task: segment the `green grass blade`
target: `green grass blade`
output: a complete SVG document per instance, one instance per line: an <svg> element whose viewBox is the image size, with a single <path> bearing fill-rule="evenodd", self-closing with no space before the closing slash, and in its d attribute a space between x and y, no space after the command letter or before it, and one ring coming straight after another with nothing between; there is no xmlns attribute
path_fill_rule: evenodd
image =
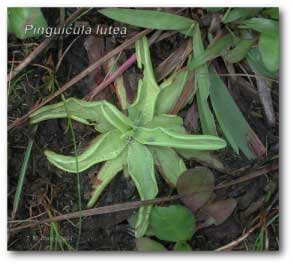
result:
<svg viewBox="0 0 293 265"><path fill-rule="evenodd" d="M251 148L249 143L249 139L254 133L245 119L243 115L240 111L233 98L228 91L225 84L212 68L210 69L211 73L211 88L210 92L212 105L218 121L223 132L226 138L235 152L238 154L240 149L248 159L253 159L257 157Z"/></svg>
<svg viewBox="0 0 293 265"><path fill-rule="evenodd" d="M246 8L240 7L242 8L238 8L228 9L227 11L224 15L222 19L222 22L225 24L230 23L234 21L242 19L246 19L250 17L254 17L257 14L263 9L261 8Z"/></svg>
<svg viewBox="0 0 293 265"><path fill-rule="evenodd" d="M72 123L68 110L65 98L62 93L62 99L64 103L65 110L67 113L68 120L68 124L71 134L73 144L74 148L75 157L76 171L77 188L78 202L78 208L81 213L82 208L81 195L80 177L79 172L78 155L78 151L76 141L76 137L73 128ZM78 236L76 244L76 250L78 250L79 243L82 229L82 217L80 214L79 219L78 232Z"/></svg>
<svg viewBox="0 0 293 265"><path fill-rule="evenodd" d="M34 141L34 136L37 130L38 126L39 125L35 125L32 132L32 138L29 139L28 145L25 152L22 164L19 175L18 180L16 191L14 199L12 214L12 218L13 220L18 209L19 204L23 186L25 178L25 176L32 149Z"/></svg>
<svg viewBox="0 0 293 265"><path fill-rule="evenodd" d="M219 56L227 49L233 44L233 36L230 34L228 34L213 42L205 51L193 58L193 60L190 65L191 70L192 69L196 69L204 64L209 61Z"/></svg>
<svg viewBox="0 0 293 265"><path fill-rule="evenodd" d="M212 135L217 135L217 132L213 115L210 109L208 102L209 92L210 88L210 84L208 68L207 64L203 64L203 65L199 67L196 71L195 79L196 85L198 88L196 95L197 104L199 112L200 120L203 134ZM198 25L197 25L194 32L193 39L193 51L194 59L204 53L204 48L201 35L200 29Z"/></svg>
<svg viewBox="0 0 293 265"><path fill-rule="evenodd" d="M108 8L99 10L100 13L110 18L118 21L124 23L140 27L147 28L162 30L175 30L180 31L187 35L191 33L189 30L194 25L195 21L185 17L172 14L164 12L148 10L131 9L121 8Z"/></svg>

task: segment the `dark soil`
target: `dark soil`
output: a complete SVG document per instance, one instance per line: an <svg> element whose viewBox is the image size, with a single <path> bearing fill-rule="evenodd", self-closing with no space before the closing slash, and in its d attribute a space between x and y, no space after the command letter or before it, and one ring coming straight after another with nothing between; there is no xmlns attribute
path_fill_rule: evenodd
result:
<svg viewBox="0 0 293 265"><path fill-rule="evenodd" d="M57 169L48 162L43 153L46 148L64 154L73 154L73 144L70 132L67 128L67 121L58 119L40 123L35 136L20 203L15 220L24 220L37 216L48 218L48 210L54 215L70 213L78 210L77 183L76 176ZM237 185L217 191L215 195L217 199L235 198L238 203L234 212L223 224L200 229L189 242L194 250L213 250L235 240L251 227L254 219L271 205L271 210L278 209L278 200L273 201L278 195L278 173L276 171ZM278 154L278 124L272 128L267 125L258 96L252 96L241 88L233 85L233 96L252 128L266 146L269 153L262 159L251 162L241 155L237 155L229 148L218 154L227 171L233 176L213 170L217 183L234 179L246 173L255 171ZM135 238L127 220L134 211L128 211L83 218L79 250L135 250ZM24 76L16 82L11 83L12 88L8 98L8 123L21 116L33 107L36 102L54 92L49 90L46 81L49 77L46 70L31 65L26 68ZM27 123L8 132L8 216L10 220L19 173L28 141L32 136L32 126ZM36 227L9 233L8 250L49 250L50 242L50 229L48 225L41 225ZM86 37L82 36L75 43L66 55L56 78L61 85L80 72L89 65L89 58L84 45ZM105 191L96 206L110 205L139 199L133 183L120 173ZM176 34L152 46L151 53L154 67L168 57L185 40L180 34ZM33 62L50 67L56 66L58 59L59 42L55 41ZM75 248L78 233L77 220L58 222L59 233ZM9 44L22 44L21 40L9 35L8 42L8 59L22 61L31 51L30 46L9 46ZM74 122L73 125L80 151L96 136L96 131L88 126L84 126ZM82 205L85 206L99 166L95 166L81 174ZM65 93L65 97L73 97L82 98L88 94L93 84L93 79L88 77L72 87ZM125 82L133 96L136 92L136 85L141 73L134 65L125 74ZM268 230L269 250L278 250L278 219ZM234 250L254 250L256 238L260 235L260 229L256 229L249 238L237 246ZM189 105L179 113L185 120L187 115L191 115L194 123L185 123L191 131L197 131L197 127L192 127L198 120L196 108ZM81 19L93 25L110 22L93 9ZM125 40L121 37L115 38L109 36L104 38L104 50L100 53L105 54ZM57 9L44 9L43 12L53 26L59 17ZM109 86L99 96L117 104L113 87ZM160 188L160 196L175 194L158 175L158 181ZM278 87L275 83L272 93L275 110L278 117ZM105 69L100 68L94 77L99 84L106 75ZM70 36L63 39L63 52L74 38ZM120 60L131 55L135 49L128 49L121 56ZM200 164L190 161L186 164L191 168ZM139 29L130 27L130 35L135 34ZM229 79L225 78L226 83L232 88ZM24 40L26 44L36 40ZM173 244L164 244L171 249ZM51 103L60 101L59 97ZM207 17L201 23L206 23ZM68 13L75 10L68 9Z"/></svg>

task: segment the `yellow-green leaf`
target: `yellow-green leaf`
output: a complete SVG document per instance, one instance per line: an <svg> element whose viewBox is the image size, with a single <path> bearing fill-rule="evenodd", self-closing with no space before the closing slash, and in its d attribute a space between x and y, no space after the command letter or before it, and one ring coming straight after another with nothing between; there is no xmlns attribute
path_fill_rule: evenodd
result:
<svg viewBox="0 0 293 265"><path fill-rule="evenodd" d="M134 138L139 142L145 145L160 146L188 149L203 150L216 150L224 148L226 144L225 140L215 136L205 135L194 135L178 133L159 127L158 128L150 129L140 127L136 129L136 133L134 134Z"/></svg>
<svg viewBox="0 0 293 265"><path fill-rule="evenodd" d="M149 252L158 251L165 251L167 250L163 245L156 241L146 237L142 237L144 238L140 238L136 239L136 250L139 251L145 251Z"/></svg>
<svg viewBox="0 0 293 265"><path fill-rule="evenodd" d="M166 114L160 114L162 115L155 116L153 120L149 122L144 125L145 128L153 128L162 127L166 129L180 133L184 133L186 132L184 127L183 126L183 119L180 117L176 115Z"/></svg>
<svg viewBox="0 0 293 265"><path fill-rule="evenodd" d="M172 148L164 147L151 147L151 151L153 152L155 161L156 163L160 168L167 183L172 186L176 186L177 180L180 175L186 170L186 167L183 160L182 160Z"/></svg>
<svg viewBox="0 0 293 265"><path fill-rule="evenodd" d="M121 133L117 130L111 130L109 132L99 136L95 139L83 153L77 156L78 168L78 172L82 172L95 164L117 157L123 150L126 147L127 143L125 140L121 139ZM51 151L46 150L45 154L48 160L57 167L65 171L70 172L77 172L76 157L72 156L67 156L61 155Z"/></svg>
<svg viewBox="0 0 293 265"><path fill-rule="evenodd" d="M125 157L127 154L124 150L119 156L113 159L107 160L101 169L100 169L98 174L97 175L97 180L95 186L96 186L94 190L91 195L91 197L88 203L87 202L87 207L90 208L94 205L99 197L103 191L114 177L116 176L118 172L122 170L126 163L126 159Z"/></svg>
<svg viewBox="0 0 293 265"><path fill-rule="evenodd" d="M138 126L150 121L153 119L155 112L155 108L157 97L159 93L160 89L154 77L147 39L144 37L136 42L136 52L137 56L138 64L144 67L143 76L143 80L140 79L137 93L137 97L135 101L128 109L129 116L136 126Z"/></svg>
<svg viewBox="0 0 293 265"><path fill-rule="evenodd" d="M61 102L43 107L37 110L30 115L30 123L37 123L46 120L60 118L64 118L68 117L72 119L87 125L95 125L95 128L100 132L107 132L112 129L116 128L123 132L124 132L130 129L132 125L130 119L123 114L113 105L105 101L89 102L73 98L68 98L65 102ZM64 104L66 104L66 109L64 105Z"/></svg>
<svg viewBox="0 0 293 265"><path fill-rule="evenodd" d="M157 182L155 177L153 156L147 147L133 140L129 145L128 150L128 170L131 177L138 191L139 195L142 200L151 199L155 198L158 192ZM135 225L135 233L136 237L140 237L144 235L148 227L149 219L151 210L151 206L144 206L139 209L138 217L137 221Z"/></svg>

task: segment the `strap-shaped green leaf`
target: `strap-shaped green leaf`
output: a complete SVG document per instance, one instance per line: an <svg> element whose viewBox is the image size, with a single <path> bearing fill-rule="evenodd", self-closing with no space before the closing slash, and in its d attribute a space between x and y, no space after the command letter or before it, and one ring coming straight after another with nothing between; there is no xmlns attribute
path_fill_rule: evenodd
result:
<svg viewBox="0 0 293 265"><path fill-rule="evenodd" d="M126 162L126 151L123 151L119 156L113 159L106 161L102 168L100 170L97 176L96 186L87 205L88 208L91 208L96 202L103 191L111 181L117 174L118 172L122 170Z"/></svg>
<svg viewBox="0 0 293 265"><path fill-rule="evenodd" d="M239 149L243 152L248 159L252 159L256 157L248 142L249 141L249 137L253 131L252 130L239 109L233 98L228 91L225 84L217 74L213 68L210 69L211 75L211 99L212 105L221 128L225 136L233 149L237 153L239 153Z"/></svg>
<svg viewBox="0 0 293 265"><path fill-rule="evenodd" d="M249 28L257 31L261 33L259 39L259 50L261 54L263 63L269 71L274 72L278 70L279 66L279 25L278 21L262 18L251 18L251 19L244 21L240 27Z"/></svg>
<svg viewBox="0 0 293 265"><path fill-rule="evenodd" d="M205 135L196 135L184 134L173 132L169 130L159 127L152 129L144 128L140 127L136 129L136 133L134 134L134 138L139 142L143 144L157 146L163 146L168 147L189 149L202 150L215 150L225 148L226 144L225 140L215 136Z"/></svg>
<svg viewBox="0 0 293 265"><path fill-rule="evenodd" d="M151 153L147 147L133 140L129 145L128 150L128 170L131 177L137 189L141 199L143 200L155 198L158 192L158 189L154 171L154 164L153 157ZM135 233L137 237L143 236L146 231L148 227L149 218L151 209L151 206L146 206L140 208L137 221L135 227Z"/></svg>
<svg viewBox="0 0 293 265"><path fill-rule="evenodd" d="M104 134L97 137L82 154L77 157L78 163L78 172L81 172L98 163L104 161L117 157L123 150L126 146L127 142L121 138L121 133L117 130L112 130ZM67 156L61 155L51 151L46 150L45 154L48 160L57 167L65 171L70 172L77 172L76 165L76 157L72 156Z"/></svg>
<svg viewBox="0 0 293 265"><path fill-rule="evenodd" d="M280 51L279 53L280 47L279 40L279 36L276 32L276 35L272 35L263 33L261 33L259 40L259 50L261 54L263 62L267 69L272 72L276 72L279 68L279 63Z"/></svg>
<svg viewBox="0 0 293 265"><path fill-rule="evenodd" d="M257 14L263 9L261 8L246 8L240 7L242 8L238 8L228 9L227 11L224 15L222 19L222 22L225 24L230 23L236 20L245 19L250 17L254 17Z"/></svg>
<svg viewBox="0 0 293 265"><path fill-rule="evenodd" d="M279 23L277 21L269 19L263 18L252 18L242 22L244 23L242 23L239 27L242 28L248 28L252 29L261 33L267 34L273 36L277 34L278 34Z"/></svg>
<svg viewBox="0 0 293 265"><path fill-rule="evenodd" d="M181 32L187 35L191 35L191 29L195 23L195 21L185 17L172 14L164 12L148 10L129 9L123 8L108 8L99 10L99 12L108 17L121 22L140 27L147 28L163 30L176 30Z"/></svg>
<svg viewBox="0 0 293 265"><path fill-rule="evenodd" d="M175 80L169 85L163 87L159 93L156 104L156 114L165 114L170 112L173 108L178 100L179 96L180 96L186 82L188 75L188 71L180 71L173 77L171 77Z"/></svg>
<svg viewBox="0 0 293 265"><path fill-rule="evenodd" d="M223 58L230 63L236 63L242 60L247 54L249 50L253 44L255 40L253 39L242 39L236 44L235 48L232 49L226 52L222 55Z"/></svg>
<svg viewBox="0 0 293 265"><path fill-rule="evenodd" d="M66 105L66 110L63 102L61 102L43 107L33 113L30 117L30 123L37 123L45 120L59 118L66 118L68 112L70 117L70 118L77 121L88 125L91 124L96 124L95 128L100 132L107 132L112 129L116 128L123 132L124 132L130 129L132 125L131 121L114 106L111 104L105 101L89 102L73 98L69 98L65 101Z"/></svg>
<svg viewBox="0 0 293 265"><path fill-rule="evenodd" d="M152 64L151 62L148 44L147 39L144 37L136 42L136 50L138 65L144 67L143 75L143 81L140 80L138 89L137 93L137 97L134 103L128 108L129 116L133 122L137 125L141 125L153 119L155 111L155 106L158 94L160 90L154 77Z"/></svg>
<svg viewBox="0 0 293 265"><path fill-rule="evenodd" d="M183 159L181 159L173 149L168 147L151 147L151 151L153 152L154 156L155 162L160 168L163 174L163 176L168 184L175 187L178 178L186 169Z"/></svg>
<svg viewBox="0 0 293 265"><path fill-rule="evenodd" d="M210 85L209 74L207 64L204 64L196 70L195 81L197 85L198 89L196 93L196 97L199 113L202 130L203 134L213 135L217 135L217 132L213 115L208 104L208 99L210 91ZM205 52L202 40L201 33L199 26L197 25L194 31L193 40L193 50L194 58Z"/></svg>
<svg viewBox="0 0 293 265"><path fill-rule="evenodd" d="M184 127L183 126L183 119L180 117L176 115L166 114L160 114L162 115L155 116L153 120L149 122L144 125L145 128L152 128L163 127L169 130L174 131L180 133L184 133L186 132Z"/></svg>
<svg viewBox="0 0 293 265"><path fill-rule="evenodd" d="M204 64L209 61L219 56L227 49L233 44L233 36L230 34L228 34L215 41L202 53L198 55L194 58L193 59L190 65L191 70L192 69L196 69Z"/></svg>
<svg viewBox="0 0 293 265"><path fill-rule="evenodd" d="M267 77L274 78L275 76L275 74L274 73L269 71L265 66L262 60L262 58L258 47L255 47L250 49L246 57L247 61L247 62L252 69L256 74L259 74Z"/></svg>

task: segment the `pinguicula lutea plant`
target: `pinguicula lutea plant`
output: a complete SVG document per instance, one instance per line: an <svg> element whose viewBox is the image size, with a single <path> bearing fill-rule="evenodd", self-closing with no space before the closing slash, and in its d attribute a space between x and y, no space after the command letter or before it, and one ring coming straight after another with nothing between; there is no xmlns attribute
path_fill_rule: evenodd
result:
<svg viewBox="0 0 293 265"><path fill-rule="evenodd" d="M196 155L196 150L216 150L224 148L227 144L224 140L216 136L208 135L194 135L188 134L183 126L183 120L179 116L168 114L178 99L188 75L188 71L181 71L172 76L160 85L155 81L147 40L144 36L136 42L136 51L138 67L143 69L143 78L139 81L136 100L127 108L128 117L115 106L106 101L89 102L73 98L69 98L63 102L43 107L33 113L30 118L30 123L37 123L45 120L59 118L68 118L90 126L94 126L98 134L85 151L76 157L72 156L66 156L46 150L45 154L50 163L62 170L73 173L84 171L98 163L104 163L102 167L97 174L97 184L86 207L93 207L103 191L118 172L124 170L125 174L130 176L135 185L142 200L153 199L158 195L155 166L157 166L169 185L176 186L177 179L186 169L183 159L177 154L184 151ZM152 204L139 209L135 225L135 237L142 237L147 230L152 209Z"/></svg>

